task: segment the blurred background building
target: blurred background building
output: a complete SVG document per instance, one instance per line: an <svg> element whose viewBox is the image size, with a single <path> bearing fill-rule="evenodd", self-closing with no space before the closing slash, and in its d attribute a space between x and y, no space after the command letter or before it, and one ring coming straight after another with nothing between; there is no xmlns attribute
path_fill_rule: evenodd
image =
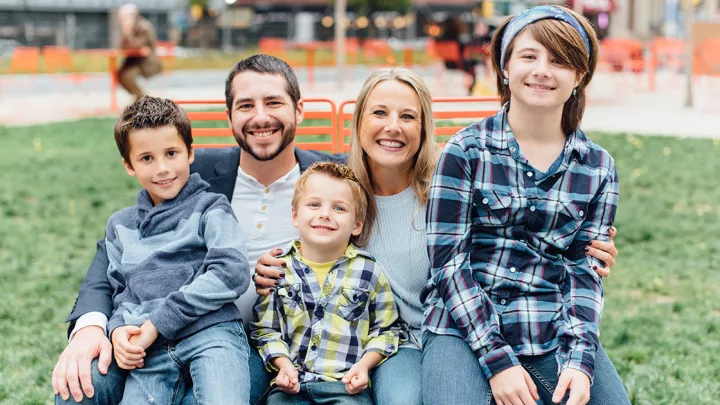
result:
<svg viewBox="0 0 720 405"><path fill-rule="evenodd" d="M240 49L255 46L261 37L271 37L300 42L323 41L333 38L333 2L320 0L135 0L140 12L154 24L159 40L171 42L182 47ZM348 28L347 37L394 39L400 41L410 41L442 35L442 22L455 15L467 25L469 34L475 32L479 20L488 26L487 36L507 15L516 13L536 4L554 3L575 6L573 0L349 0L347 18L343 22ZM97 49L114 47L119 37L114 11L128 0L0 0L0 43L27 46L59 45L75 49ZM601 37L611 36L647 39L657 36L680 37L684 31L680 10L680 0L582 0L583 13L592 21ZM720 0L692 0L696 5L696 20L720 21Z"/></svg>

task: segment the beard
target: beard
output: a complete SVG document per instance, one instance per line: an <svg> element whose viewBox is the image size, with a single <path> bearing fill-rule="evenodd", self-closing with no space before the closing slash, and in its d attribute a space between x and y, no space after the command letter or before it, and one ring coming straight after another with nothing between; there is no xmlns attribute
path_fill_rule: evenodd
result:
<svg viewBox="0 0 720 405"><path fill-rule="evenodd" d="M286 127L278 122L276 124L260 127L247 125L242 128L239 134L234 128L232 129L235 140L241 149L249 154L255 159L259 161L268 161L273 159L283 152L288 145L293 142L296 134L296 126L294 123L287 127ZM248 135L246 135L248 131L260 131L265 128L278 128L282 135L280 144L275 150L271 150L268 152L261 151L253 148L247 140Z"/></svg>

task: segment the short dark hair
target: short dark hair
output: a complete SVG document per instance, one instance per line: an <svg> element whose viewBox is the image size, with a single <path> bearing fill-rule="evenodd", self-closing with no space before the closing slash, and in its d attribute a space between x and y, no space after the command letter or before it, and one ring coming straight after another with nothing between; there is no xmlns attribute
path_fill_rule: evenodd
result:
<svg viewBox="0 0 720 405"><path fill-rule="evenodd" d="M300 89L296 75L290 66L283 60L275 57L263 54L256 54L240 61L232 68L227 77L225 85L225 90L226 106L228 110L232 110L232 105L234 97L234 91L232 85L234 77L239 73L247 71L251 71L263 74L274 74L283 76L286 82L286 90L292 101L293 107L297 107L297 104L301 97Z"/></svg>
<svg viewBox="0 0 720 405"><path fill-rule="evenodd" d="M186 111L169 99L148 96L144 96L124 109L117 121L114 128L115 139L119 152L127 164L131 166L129 137L132 132L139 129L149 129L170 126L174 127L185 144L189 154L193 140L190 121Z"/></svg>

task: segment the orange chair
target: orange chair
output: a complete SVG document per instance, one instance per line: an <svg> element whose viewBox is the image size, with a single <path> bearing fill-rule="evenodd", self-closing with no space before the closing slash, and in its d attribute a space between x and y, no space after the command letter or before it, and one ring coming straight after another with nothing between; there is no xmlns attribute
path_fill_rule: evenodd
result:
<svg viewBox="0 0 720 405"><path fill-rule="evenodd" d="M615 38L605 38L600 45L600 50L599 61L611 67L613 71L619 72L624 71L630 71L635 73L639 73L645 70L644 49L643 43L635 39Z"/></svg>
<svg viewBox="0 0 720 405"><path fill-rule="evenodd" d="M297 128L296 133L297 146L303 149L336 153L340 151L340 147L337 142L337 110L335 104L329 99L312 98L304 100L305 108L304 119L308 122L308 120L320 120L329 121L328 125L301 126ZM201 143L195 144L195 148L218 148L236 146L231 130L226 125L227 117L224 111L187 111L192 124L204 122L222 122L222 127L216 128L208 128L194 127L192 131L194 138L225 138L232 141L232 143ZM176 100L175 102L182 106L200 106L204 105L225 106L225 100ZM318 135L329 140L317 141Z"/></svg>
<svg viewBox="0 0 720 405"><path fill-rule="evenodd" d="M653 62L656 67L663 67L671 69L677 72L681 70L685 65L685 60L686 48L685 43L682 39L660 37L655 39L651 44L651 49L653 57Z"/></svg>
<svg viewBox="0 0 720 405"><path fill-rule="evenodd" d="M379 59L383 61L377 65L384 66L394 66L397 64L391 48L387 40L373 39L367 39L362 42L363 51L363 55L367 62L375 64Z"/></svg>
<svg viewBox="0 0 720 405"><path fill-rule="evenodd" d="M262 37L258 42L258 46L261 53L276 56L280 56L285 54L287 46L287 42L284 38Z"/></svg>
<svg viewBox="0 0 720 405"><path fill-rule="evenodd" d="M444 145L445 140L465 127L470 122L475 122L494 114L498 111L499 97L458 97L456 98L433 98L433 117L435 121L435 135L440 144ZM355 104L356 100L348 100L341 103L338 110L338 143L342 152L348 152L350 148L351 129L348 125L352 122L352 114L347 107ZM487 105L491 103L494 107Z"/></svg>
<svg viewBox="0 0 720 405"><path fill-rule="evenodd" d="M73 63L70 48L63 46L44 46L42 52L45 65L45 70L47 73L74 72L75 70Z"/></svg>
<svg viewBox="0 0 720 405"><path fill-rule="evenodd" d="M694 63L694 74L698 76L720 76L720 38L712 38L703 41L696 45Z"/></svg>
<svg viewBox="0 0 720 405"><path fill-rule="evenodd" d="M15 47L11 55L9 71L10 74L23 73L32 73L36 74L39 72L40 62L40 49L36 47Z"/></svg>

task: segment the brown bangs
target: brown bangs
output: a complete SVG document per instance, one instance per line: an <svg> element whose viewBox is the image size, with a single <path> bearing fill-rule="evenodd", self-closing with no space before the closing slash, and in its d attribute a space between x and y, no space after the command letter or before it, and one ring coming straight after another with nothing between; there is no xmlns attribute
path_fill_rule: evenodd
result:
<svg viewBox="0 0 720 405"><path fill-rule="evenodd" d="M525 29L532 37L542 45L555 57L564 65L573 69L581 73L585 73L589 71L589 67L588 54L584 43L578 32L570 25L561 21L550 19L545 19L529 25ZM512 54L509 50L508 54Z"/></svg>

